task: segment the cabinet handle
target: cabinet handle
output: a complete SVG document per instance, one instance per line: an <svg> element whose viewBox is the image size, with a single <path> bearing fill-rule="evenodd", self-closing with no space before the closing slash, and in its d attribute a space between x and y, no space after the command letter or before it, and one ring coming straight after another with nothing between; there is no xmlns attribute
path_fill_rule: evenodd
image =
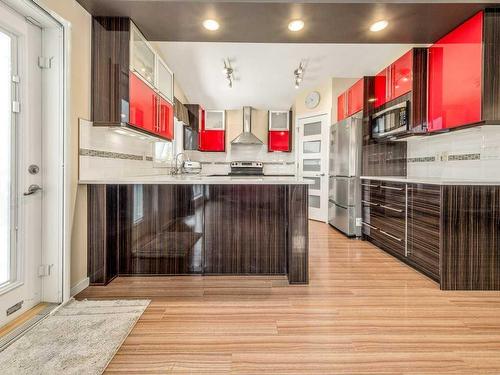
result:
<svg viewBox="0 0 500 375"><path fill-rule="evenodd" d="M393 239L399 241L397 242L401 242L403 240L386 232L382 230L379 230L379 232Z"/></svg>
<svg viewBox="0 0 500 375"><path fill-rule="evenodd" d="M378 228L367 223L363 222L362 223L363 225L367 226L372 229L377 230L378 230Z"/></svg>
<svg viewBox="0 0 500 375"><path fill-rule="evenodd" d="M384 205L380 205L381 207L395 212L402 213L403 211L404 210L394 208Z"/></svg>
<svg viewBox="0 0 500 375"><path fill-rule="evenodd" d="M389 190L402 191L404 190L404 188L400 188L388 186L380 186L380 188Z"/></svg>
<svg viewBox="0 0 500 375"><path fill-rule="evenodd" d="M373 203L368 201L362 200L362 203L373 206L379 206L379 204Z"/></svg>
<svg viewBox="0 0 500 375"><path fill-rule="evenodd" d="M372 187L376 188L380 187L378 185L368 184L360 184L363 186L368 187Z"/></svg>

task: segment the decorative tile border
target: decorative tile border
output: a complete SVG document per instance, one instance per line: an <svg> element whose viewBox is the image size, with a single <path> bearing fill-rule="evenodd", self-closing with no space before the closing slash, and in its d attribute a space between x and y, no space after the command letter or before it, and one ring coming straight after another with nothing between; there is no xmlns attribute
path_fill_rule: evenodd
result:
<svg viewBox="0 0 500 375"><path fill-rule="evenodd" d="M479 153L472 153L468 154L461 154L449 155L447 159L449 161L463 161L480 160L481 158L481 154ZM424 156L426 157L422 157L408 158L408 163L417 163L430 162L434 162L437 160L435 156Z"/></svg>
<svg viewBox="0 0 500 375"><path fill-rule="evenodd" d="M481 158L481 154L479 153L471 153L469 154L463 154L449 155L448 157L448 161L463 161L468 160L466 161L473 160L480 160Z"/></svg>
<svg viewBox="0 0 500 375"><path fill-rule="evenodd" d="M434 162L436 161L436 157L434 156L428 156L424 157L409 158L406 160L410 163L415 163L430 162Z"/></svg>
<svg viewBox="0 0 500 375"><path fill-rule="evenodd" d="M122 153L105 151L96 150L80 148L79 153L80 156L86 156L106 158L120 159L129 160L144 161L143 155L139 155ZM144 160L152 161L152 156L146 156Z"/></svg>

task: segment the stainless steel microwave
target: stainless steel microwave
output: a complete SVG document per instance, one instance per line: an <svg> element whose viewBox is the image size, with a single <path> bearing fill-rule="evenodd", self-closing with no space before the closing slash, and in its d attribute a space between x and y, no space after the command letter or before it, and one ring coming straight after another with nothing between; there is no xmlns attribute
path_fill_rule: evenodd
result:
<svg viewBox="0 0 500 375"><path fill-rule="evenodd" d="M409 120L408 105L408 100L378 112L372 115L371 123L372 129L372 138L381 138L389 136L394 136L400 133L405 133L408 129Z"/></svg>

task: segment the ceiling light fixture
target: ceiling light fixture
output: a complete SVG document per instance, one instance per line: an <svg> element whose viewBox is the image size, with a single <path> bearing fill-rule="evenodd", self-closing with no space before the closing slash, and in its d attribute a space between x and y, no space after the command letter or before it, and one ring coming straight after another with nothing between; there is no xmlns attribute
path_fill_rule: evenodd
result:
<svg viewBox="0 0 500 375"><path fill-rule="evenodd" d="M298 89L303 79L304 71L304 67L303 62L300 62L298 68L294 70L294 74L295 88Z"/></svg>
<svg viewBox="0 0 500 375"><path fill-rule="evenodd" d="M370 31L375 32L381 31L381 30L385 29L388 25L388 21L384 20L382 20L372 24L370 27Z"/></svg>
<svg viewBox="0 0 500 375"><path fill-rule="evenodd" d="M223 73L225 74L227 81L228 79L228 84L229 88L232 88L233 85L234 75L233 76L234 71L230 64L230 60L228 59L224 59L224 66Z"/></svg>
<svg viewBox="0 0 500 375"><path fill-rule="evenodd" d="M214 31L218 30L220 26L218 22L215 20L211 19L207 19L203 21L203 25L207 30Z"/></svg>
<svg viewBox="0 0 500 375"><path fill-rule="evenodd" d="M304 26L304 21L303 21L299 19L291 21L288 25L288 29L291 31L296 32L302 30Z"/></svg>

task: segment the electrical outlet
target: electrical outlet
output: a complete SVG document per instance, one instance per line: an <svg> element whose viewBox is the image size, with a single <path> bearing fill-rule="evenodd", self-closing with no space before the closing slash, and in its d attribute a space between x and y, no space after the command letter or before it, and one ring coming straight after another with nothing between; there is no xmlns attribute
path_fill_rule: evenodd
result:
<svg viewBox="0 0 500 375"><path fill-rule="evenodd" d="M363 226L362 225L362 218L356 218L355 223L356 221L356 226L359 227Z"/></svg>

